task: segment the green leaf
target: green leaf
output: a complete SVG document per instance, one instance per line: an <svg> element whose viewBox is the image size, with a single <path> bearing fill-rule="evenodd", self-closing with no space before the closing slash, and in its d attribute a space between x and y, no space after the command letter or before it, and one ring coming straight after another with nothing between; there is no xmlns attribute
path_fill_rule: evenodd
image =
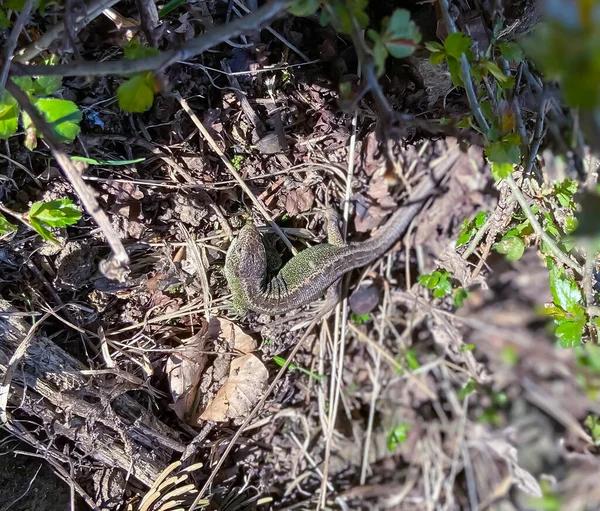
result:
<svg viewBox="0 0 600 511"><path fill-rule="evenodd" d="M12 224L1 214L0 215L0 235L3 235L9 232L15 231L17 228L17 226Z"/></svg>
<svg viewBox="0 0 600 511"><path fill-rule="evenodd" d="M455 247L457 248L469 242L473 234L473 229L469 229L465 231L460 233L457 239Z"/></svg>
<svg viewBox="0 0 600 511"><path fill-rule="evenodd" d="M403 443L406 441L410 428L410 424L400 424L392 429L388 436L387 443L388 451L393 452L398 444Z"/></svg>
<svg viewBox="0 0 600 511"><path fill-rule="evenodd" d="M464 84L461 73L461 67L459 61L452 57L446 56L446 60L453 84L456 86L463 86Z"/></svg>
<svg viewBox="0 0 600 511"><path fill-rule="evenodd" d="M37 78L33 84L33 93L39 96L51 95L59 89L62 84L62 76L42 76Z"/></svg>
<svg viewBox="0 0 600 511"><path fill-rule="evenodd" d="M558 339L559 345L564 348L572 348L581 344L583 329L585 325L585 319L565 319L560 321L555 333Z"/></svg>
<svg viewBox="0 0 600 511"><path fill-rule="evenodd" d="M518 361L518 354L516 349L512 346L508 346L503 348L500 355L502 360L504 364L511 366L515 366Z"/></svg>
<svg viewBox="0 0 600 511"><path fill-rule="evenodd" d="M10 21L7 16L5 11L4 10L0 10L0 29L6 29L10 27Z"/></svg>
<svg viewBox="0 0 600 511"><path fill-rule="evenodd" d="M416 355L416 351L414 349L410 349L406 351L405 356L405 360L408 368L412 371L414 371L420 368L420 364L417 359Z"/></svg>
<svg viewBox="0 0 600 511"><path fill-rule="evenodd" d="M489 71L496 79L501 85L509 87L514 85L514 78L505 75L499 67L495 63L490 61L486 61L486 66Z"/></svg>
<svg viewBox="0 0 600 511"><path fill-rule="evenodd" d="M5 0L3 3L2 7L8 10L13 10L19 12L23 9L26 0Z"/></svg>
<svg viewBox="0 0 600 511"><path fill-rule="evenodd" d="M435 272L431 274L423 274L418 277L418 282L423 286L428 289L434 289L440 279L440 275Z"/></svg>
<svg viewBox="0 0 600 511"><path fill-rule="evenodd" d="M163 18L171 12L181 6L185 4L187 0L171 0L166 3L162 9L160 9L158 13L159 19Z"/></svg>
<svg viewBox="0 0 600 511"><path fill-rule="evenodd" d="M125 58L130 60L147 58L156 56L160 53L158 49L153 47L144 46L136 39L131 39L124 48L124 54Z"/></svg>
<svg viewBox="0 0 600 511"><path fill-rule="evenodd" d="M154 98L154 91L156 86L154 78L151 72L145 72L136 75L126 81L118 87L117 94L119 106L123 109L133 113L140 113L145 111L152 106Z"/></svg>
<svg viewBox="0 0 600 511"><path fill-rule="evenodd" d="M295 16L302 17L310 16L316 12L320 5L320 2L317 0L295 0L289 7L289 12Z"/></svg>
<svg viewBox="0 0 600 511"><path fill-rule="evenodd" d="M566 311L573 313L578 312L577 308L582 301L582 293L576 282L566 276L561 270L556 267L553 267L549 274L550 284L550 290L554 300L554 303Z"/></svg>
<svg viewBox="0 0 600 511"><path fill-rule="evenodd" d="M468 37L462 32L457 32L449 35L444 42L444 47L447 55L451 56L458 61L460 61L464 53L470 48L472 44L472 40Z"/></svg>
<svg viewBox="0 0 600 511"><path fill-rule="evenodd" d="M351 321L358 326L359 326L368 322L372 319L371 318L370 314L361 314L351 313Z"/></svg>
<svg viewBox="0 0 600 511"><path fill-rule="evenodd" d="M471 379L469 379L469 380L457 393L457 397L461 400L465 398L474 391L475 391L476 384L475 380Z"/></svg>
<svg viewBox="0 0 600 511"><path fill-rule="evenodd" d="M38 110L44 117L53 129L56 136L62 142L72 142L79 133L80 129L79 125L82 115L76 104L67 100L52 98L40 98L35 101L34 104ZM24 112L23 115L23 121L26 129L34 126L28 115Z"/></svg>
<svg viewBox="0 0 600 511"><path fill-rule="evenodd" d="M506 258L511 261L515 261L520 259L523 254L525 249L525 245L522 239L518 237L511 237L503 240L493 246L498 252L502 254L506 254Z"/></svg>
<svg viewBox="0 0 600 511"><path fill-rule="evenodd" d="M18 123L19 107L17 101L6 90L0 97L0 139L6 139L15 134L18 127Z"/></svg>
<svg viewBox="0 0 600 511"><path fill-rule="evenodd" d="M382 39L387 49L392 56L396 58L403 58L412 55L417 47L421 40L421 34L416 24L410 18L410 12L405 9L396 9L387 23Z"/></svg>
<svg viewBox="0 0 600 511"><path fill-rule="evenodd" d="M600 422L599 417L593 414L589 414L585 419L584 424L589 430L595 445L600 447Z"/></svg>
<svg viewBox="0 0 600 511"><path fill-rule="evenodd" d="M424 43L425 48L431 52L433 53L438 52L444 52L444 46L440 43L436 41L428 41Z"/></svg>
<svg viewBox="0 0 600 511"><path fill-rule="evenodd" d="M25 77L13 77L12 79L15 83L20 88L25 92L29 93L32 92L33 86L33 82L32 78L28 76L23 76Z"/></svg>
<svg viewBox="0 0 600 511"><path fill-rule="evenodd" d="M513 164L505 163L500 164L492 163L491 168L492 174L495 180L498 181L506 178L514 172Z"/></svg>
<svg viewBox="0 0 600 511"><path fill-rule="evenodd" d="M47 228L41 222L34 218L29 220L31 226L44 240L50 240L56 242L56 238L52 235L51 231Z"/></svg>
<svg viewBox="0 0 600 511"><path fill-rule="evenodd" d="M433 65L438 65L442 63L445 59L446 57L445 53L441 52L435 52L437 53L432 53L429 58L429 62Z"/></svg>
<svg viewBox="0 0 600 511"><path fill-rule="evenodd" d="M37 202L32 205L28 214L30 221L34 219L51 227L65 227L77 223L81 217L81 212L71 200L67 199L58 199L47 202Z"/></svg>
<svg viewBox="0 0 600 511"><path fill-rule="evenodd" d="M483 227L486 221L488 216L487 212L484 211L477 214L474 220L475 226L475 227L479 228Z"/></svg>
<svg viewBox="0 0 600 511"><path fill-rule="evenodd" d="M454 306L458 308L462 306L465 300L469 297L470 293L466 290L463 288L457 288L454 293L453 300Z"/></svg>
<svg viewBox="0 0 600 511"><path fill-rule="evenodd" d="M376 72L379 77L384 74L385 68L385 63L388 56L388 51L386 47L382 44L380 40L375 42L373 49L373 56L375 61L376 67Z"/></svg>
<svg viewBox="0 0 600 511"><path fill-rule="evenodd" d="M145 158L139 158L131 160L98 160L91 158L84 157L78 156L72 156L69 158L73 161L78 161L87 163L93 165L119 166L125 165L129 165L141 162L145 160Z"/></svg>
<svg viewBox="0 0 600 511"><path fill-rule="evenodd" d="M503 57L510 62L520 63L523 58L523 51L519 45L513 42L506 43L500 43L498 46Z"/></svg>
<svg viewBox="0 0 600 511"><path fill-rule="evenodd" d="M578 227L578 223L577 219L573 216L572 216L565 218L565 232L566 234L570 234L574 232L577 228Z"/></svg>
<svg viewBox="0 0 600 511"><path fill-rule="evenodd" d="M447 276L444 278L440 278L440 280L433 291L433 296L436 298L441 299L445 297L450 294L451 294L452 290L452 286Z"/></svg>
<svg viewBox="0 0 600 511"><path fill-rule="evenodd" d="M501 140L489 144L486 148L486 155L489 161L493 163L502 164L506 163L513 164L519 164L521 159L520 144L520 136L517 134L509 134L504 136Z"/></svg>

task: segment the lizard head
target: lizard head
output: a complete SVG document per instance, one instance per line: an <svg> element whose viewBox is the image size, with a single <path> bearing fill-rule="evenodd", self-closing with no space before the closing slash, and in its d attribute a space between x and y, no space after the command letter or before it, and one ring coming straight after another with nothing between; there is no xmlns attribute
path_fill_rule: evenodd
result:
<svg viewBox="0 0 600 511"><path fill-rule="evenodd" d="M229 288L233 296L233 302L241 309L245 301L245 295L249 292L255 292L261 289L266 278L267 268L267 259L266 250L260 233L253 223L247 223L240 231L239 235L232 242L227 252L225 263L225 274Z"/></svg>

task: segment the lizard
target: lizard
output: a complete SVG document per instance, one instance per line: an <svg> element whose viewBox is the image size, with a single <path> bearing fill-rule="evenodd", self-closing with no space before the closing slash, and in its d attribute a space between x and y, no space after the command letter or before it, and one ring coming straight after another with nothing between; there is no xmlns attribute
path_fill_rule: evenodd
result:
<svg viewBox="0 0 600 511"><path fill-rule="evenodd" d="M233 309L241 315L250 311L270 315L279 315L301 307L321 297L333 289L344 274L368 264L384 255L404 233L437 186L441 179L453 165L458 155L448 157L438 169L434 169L433 175L424 179L414 190L412 195L417 197L410 203L396 210L379 232L366 241L344 243L337 222L337 215L328 211L328 242L312 246L301 251L286 263L274 277L268 278L268 252L261 234L253 221L243 226L238 235L232 242L226 254L224 272L232 297Z"/></svg>

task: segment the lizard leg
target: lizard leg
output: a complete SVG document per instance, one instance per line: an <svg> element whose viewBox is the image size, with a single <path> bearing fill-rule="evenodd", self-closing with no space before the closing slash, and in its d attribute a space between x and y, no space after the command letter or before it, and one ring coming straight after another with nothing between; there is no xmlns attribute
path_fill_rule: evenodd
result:
<svg viewBox="0 0 600 511"><path fill-rule="evenodd" d="M328 243L332 245L339 246L345 246L346 244L343 238L339 225L340 219L339 215L335 209L331 207L328 207L325 212L325 215L327 223L327 229Z"/></svg>

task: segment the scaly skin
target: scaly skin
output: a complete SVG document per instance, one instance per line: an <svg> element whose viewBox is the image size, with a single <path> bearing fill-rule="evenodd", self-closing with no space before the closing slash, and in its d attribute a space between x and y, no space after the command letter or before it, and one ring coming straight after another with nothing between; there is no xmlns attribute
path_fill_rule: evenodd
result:
<svg viewBox="0 0 600 511"><path fill-rule="evenodd" d="M323 296L330 287L347 272L366 265L382 256L404 233L421 208L425 199L430 196L444 172L448 170L456 159L449 158L443 171L437 171L433 179L425 179L414 191L416 199L410 204L397 210L375 236L368 240L340 246L329 243L320 244L306 249L300 252L281 268L278 274L269 280L267 278L267 253L262 237L254 224L250 223L242 228L238 237L234 239L226 255L225 274L233 299L234 309L241 315L250 310L263 314L274 315L282 314L301 307Z"/></svg>

